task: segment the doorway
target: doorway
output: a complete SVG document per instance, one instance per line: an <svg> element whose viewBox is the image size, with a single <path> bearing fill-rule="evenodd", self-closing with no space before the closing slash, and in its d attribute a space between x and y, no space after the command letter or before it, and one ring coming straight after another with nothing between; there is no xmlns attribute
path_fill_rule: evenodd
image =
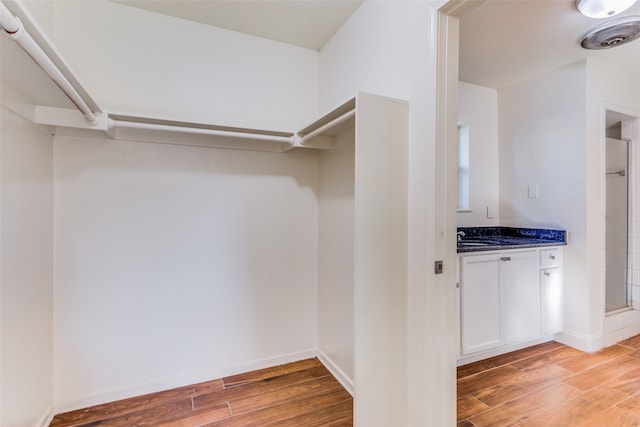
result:
<svg viewBox="0 0 640 427"><path fill-rule="evenodd" d="M441 409L433 414L424 414L425 425L456 425L456 340L451 338L458 334L457 314L455 307L457 272L455 265L457 261L455 236L457 225L457 198L450 195L457 194L458 180L458 100L459 18L479 6L482 2L471 0L444 0L436 12L436 23L437 55L435 63L436 85L436 172L436 235L441 236L436 245L436 258L444 261L445 268L441 270L436 269L436 287L444 304L439 304L443 311L432 315L434 319L444 319L442 334L428 338L431 345L437 343L442 345L440 364L445 368L434 378L429 378L430 387L435 391L435 406Z"/></svg>
<svg viewBox="0 0 640 427"><path fill-rule="evenodd" d="M634 259L631 255L632 222L634 213L632 209L632 194L634 187L632 182L635 174L634 163L634 149L632 141L635 117L607 109L606 114L605 162L605 275L605 314L610 315L632 308L632 273L634 266Z"/></svg>
<svg viewBox="0 0 640 427"><path fill-rule="evenodd" d="M605 216L606 264L605 289L605 311L608 313L628 307L628 282L627 278L628 254L628 210L629 203L628 188L629 142L620 136L620 121L607 130L607 136L605 146L605 157L606 169L605 176L606 212Z"/></svg>

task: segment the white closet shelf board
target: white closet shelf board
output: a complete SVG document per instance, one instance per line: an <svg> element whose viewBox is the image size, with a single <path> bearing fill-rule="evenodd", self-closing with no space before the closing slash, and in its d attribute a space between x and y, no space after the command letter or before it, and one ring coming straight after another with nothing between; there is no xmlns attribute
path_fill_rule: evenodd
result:
<svg viewBox="0 0 640 427"><path fill-rule="evenodd" d="M218 125L168 120L109 114L109 135L115 139L123 139L149 142L204 146L232 149L281 152L289 150L293 144L293 133L245 128L241 128Z"/></svg>
<svg viewBox="0 0 640 427"><path fill-rule="evenodd" d="M98 113L96 124L89 125L78 111L67 108L47 107L36 105L30 108L30 112L21 115L37 124L53 126L55 135L122 140L217 148L274 152L286 152L293 146L294 134L290 132L282 132L267 130L233 127L210 124L177 121L158 118L133 116L109 113Z"/></svg>
<svg viewBox="0 0 640 427"><path fill-rule="evenodd" d="M297 132L297 142L296 146L307 148L328 149L334 148L335 140L335 136L347 130L355 127L356 103L356 98L353 98L326 114L301 130Z"/></svg>

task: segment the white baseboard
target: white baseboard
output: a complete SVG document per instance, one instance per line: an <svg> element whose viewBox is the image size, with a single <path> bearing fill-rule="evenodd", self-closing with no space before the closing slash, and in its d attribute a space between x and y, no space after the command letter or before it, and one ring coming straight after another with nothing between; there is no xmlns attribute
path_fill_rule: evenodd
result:
<svg viewBox="0 0 640 427"><path fill-rule="evenodd" d="M633 336L640 334L640 311L633 309L630 309L618 312L605 316L604 323L604 336L603 343L604 347L612 345Z"/></svg>
<svg viewBox="0 0 640 427"><path fill-rule="evenodd" d="M487 359L496 356L518 350L553 340L553 336L545 336L530 340L510 344L479 352L468 355L459 356L456 363L457 366L461 366L481 360Z"/></svg>
<svg viewBox="0 0 640 427"><path fill-rule="evenodd" d="M338 381L347 391L352 396L354 396L354 384L353 379L349 378L337 365L334 361L323 352L319 349L317 349L317 356L320 361L331 373Z"/></svg>
<svg viewBox="0 0 640 427"><path fill-rule="evenodd" d="M167 378L147 383L127 386L118 389L97 393L86 397L56 402L55 408L56 413L60 413L142 395L213 380L228 376L297 361L317 357L316 349L302 351L243 363L235 365L185 375L177 377Z"/></svg>
<svg viewBox="0 0 640 427"><path fill-rule="evenodd" d="M36 425L39 427L48 427L51 422L52 421L55 414L54 413L54 407L50 406L46 413L41 417Z"/></svg>
<svg viewBox="0 0 640 427"><path fill-rule="evenodd" d="M600 334L592 336L589 336L570 331L564 331L554 335L556 341L587 353L591 353L599 350L603 348L603 336Z"/></svg>

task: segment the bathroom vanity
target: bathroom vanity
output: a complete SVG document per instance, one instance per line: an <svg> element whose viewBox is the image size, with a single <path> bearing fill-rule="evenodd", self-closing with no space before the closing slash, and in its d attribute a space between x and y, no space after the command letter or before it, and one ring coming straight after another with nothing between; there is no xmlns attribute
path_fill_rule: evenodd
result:
<svg viewBox="0 0 640 427"><path fill-rule="evenodd" d="M552 339L553 335L562 330L562 246L566 244L566 233L562 230L549 230L501 227L473 227L458 229L458 295L459 331L458 366Z"/></svg>

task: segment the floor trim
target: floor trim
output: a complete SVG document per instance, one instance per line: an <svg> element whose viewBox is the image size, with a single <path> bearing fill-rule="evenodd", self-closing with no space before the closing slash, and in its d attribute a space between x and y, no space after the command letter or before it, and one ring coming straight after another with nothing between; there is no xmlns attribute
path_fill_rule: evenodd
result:
<svg viewBox="0 0 640 427"><path fill-rule="evenodd" d="M542 343L554 340L554 336L550 335L548 336L540 337L535 339L514 343L467 355L460 356L457 360L457 367L461 366L507 353L515 351Z"/></svg>
<svg viewBox="0 0 640 427"><path fill-rule="evenodd" d="M353 380L346 375L338 366L334 361L323 352L319 349L317 349L317 356L320 361L353 398L354 394L354 384Z"/></svg>
<svg viewBox="0 0 640 427"><path fill-rule="evenodd" d="M48 409L40 418L36 425L40 427L48 427L53 419L53 418L55 414L53 405L51 405Z"/></svg>
<svg viewBox="0 0 640 427"><path fill-rule="evenodd" d="M114 390L99 393L86 397L55 403L55 413L61 413L142 395L168 390L174 388L208 381L229 376L302 360L317 357L317 349L306 350L225 367L179 376L121 388Z"/></svg>
<svg viewBox="0 0 640 427"><path fill-rule="evenodd" d="M587 353L592 353L603 348L603 336L600 334L589 336L573 332L562 331L554 336L556 341Z"/></svg>

